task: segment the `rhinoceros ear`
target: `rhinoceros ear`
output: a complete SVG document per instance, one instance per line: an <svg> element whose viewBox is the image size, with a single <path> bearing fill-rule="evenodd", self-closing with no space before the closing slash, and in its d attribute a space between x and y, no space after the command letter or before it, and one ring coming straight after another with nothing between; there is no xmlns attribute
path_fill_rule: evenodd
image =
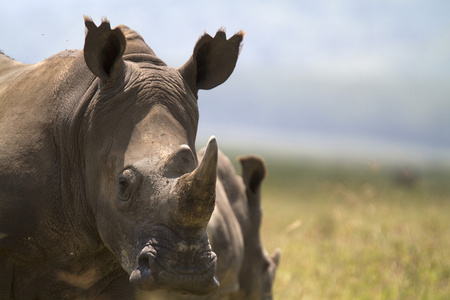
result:
<svg viewBox="0 0 450 300"><path fill-rule="evenodd" d="M252 193L253 197L249 197L249 201L256 201L259 205L260 197L260 191L261 183L266 175L266 169L264 161L261 157L255 156L246 156L239 158L242 168L242 177L244 182L247 187Z"/></svg>
<svg viewBox="0 0 450 300"><path fill-rule="evenodd" d="M90 18L84 17L87 33L84 48L84 53L85 61L89 69L97 76L103 80L108 81L123 72L124 68L124 64L122 56L125 50L126 44L125 36L119 28L111 29L109 21L105 19L102 20L102 23L98 28Z"/></svg>
<svg viewBox="0 0 450 300"><path fill-rule="evenodd" d="M214 38L205 33L197 42L194 48L193 54L190 58L179 70L183 77L188 83L194 93L197 94L199 89L211 89L225 82L232 73L235 67L241 47L241 43L245 34L244 30L239 32L227 40L225 31L221 29L216 34Z"/></svg>

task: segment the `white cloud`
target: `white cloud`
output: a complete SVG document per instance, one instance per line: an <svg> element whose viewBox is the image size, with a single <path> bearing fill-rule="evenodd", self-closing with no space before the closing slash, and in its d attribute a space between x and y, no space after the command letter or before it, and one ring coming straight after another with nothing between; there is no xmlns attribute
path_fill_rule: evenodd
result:
<svg viewBox="0 0 450 300"><path fill-rule="evenodd" d="M0 27L5 28L0 37L0 48L16 59L28 62L36 62L66 48L82 48L84 37L83 13L92 16L97 23L106 15L114 26L123 23L138 31L161 58L171 65L178 66L188 58L198 37L205 30L212 34L221 26L226 26L229 35L243 28L247 33L237 69L226 85L217 90L218 98L230 97L235 99L214 104L216 108L238 103L244 109L254 106L263 113L285 109L289 111L302 110L317 118L309 122L325 123L331 121L345 123L348 128L356 128L371 122L384 122L414 131L437 129L444 122L443 112L450 110L448 99L450 91L447 87L450 76L450 20L448 16L450 1L362 1L358 0L286 1L241 1L233 0L217 2L207 1L127 1L94 1L52 1L48 2L14 1L0 10ZM207 92L204 97L215 96L214 92Z"/></svg>

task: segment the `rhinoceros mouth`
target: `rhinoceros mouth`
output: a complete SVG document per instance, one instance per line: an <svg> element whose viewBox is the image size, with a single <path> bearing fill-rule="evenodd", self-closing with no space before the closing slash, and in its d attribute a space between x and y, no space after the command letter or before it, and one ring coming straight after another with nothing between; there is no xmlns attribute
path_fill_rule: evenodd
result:
<svg viewBox="0 0 450 300"><path fill-rule="evenodd" d="M130 276L130 282L136 284L140 289L149 290L163 289L183 293L187 293L200 295L209 293L218 288L219 284L214 275L215 271L217 258L215 253L211 251L211 248L208 240L206 234L199 239L193 241L180 238L168 230L162 230L152 234L152 238L144 245L138 256L138 261L137 266L132 272Z"/></svg>

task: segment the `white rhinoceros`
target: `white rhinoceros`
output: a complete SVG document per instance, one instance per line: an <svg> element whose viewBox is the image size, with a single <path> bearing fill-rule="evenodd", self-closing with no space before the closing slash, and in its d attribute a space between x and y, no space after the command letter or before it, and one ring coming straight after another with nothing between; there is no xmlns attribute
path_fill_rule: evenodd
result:
<svg viewBox="0 0 450 300"><path fill-rule="evenodd" d="M98 28L89 18L85 18L87 33L83 51L64 51L36 64L22 64L0 53L0 299L134 299L136 286L145 290L162 289L186 293L205 294L217 289L218 284L215 278L216 257L209 244L206 227L215 206L217 146L214 137L209 141L204 158L199 164L195 152L195 143L198 121L197 93L199 89L210 89L224 82L234 71L244 33L240 32L227 40L224 31L218 31L214 38L205 33L197 42L190 59L178 69L169 67L157 56L138 33L123 25L112 29L106 19Z"/></svg>

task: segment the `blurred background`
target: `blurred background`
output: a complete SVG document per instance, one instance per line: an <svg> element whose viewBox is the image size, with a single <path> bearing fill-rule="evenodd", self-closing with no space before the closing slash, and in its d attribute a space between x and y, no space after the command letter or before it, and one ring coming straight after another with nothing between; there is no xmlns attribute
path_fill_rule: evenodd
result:
<svg viewBox="0 0 450 300"><path fill-rule="evenodd" d="M221 27L225 27L229 36L240 30L247 32L236 69L227 82L211 91L201 91L199 95L200 120L197 147L202 147L211 135L217 136L220 147L233 159L237 155L255 153L265 156L269 169L263 199L265 214L262 231L265 244L270 253L275 247L282 247L283 257L275 287L275 297L281 299L447 299L450 295L450 225L448 215L450 211L450 130L450 1L395 0L239 1L115 1L18 1L3 3L0 12L0 50L18 61L35 63L65 49L82 49L84 42L83 14L92 17L97 24L106 16L113 26L124 24L139 32L159 57L171 66L178 67L188 59L199 36L205 31L212 35Z"/></svg>

